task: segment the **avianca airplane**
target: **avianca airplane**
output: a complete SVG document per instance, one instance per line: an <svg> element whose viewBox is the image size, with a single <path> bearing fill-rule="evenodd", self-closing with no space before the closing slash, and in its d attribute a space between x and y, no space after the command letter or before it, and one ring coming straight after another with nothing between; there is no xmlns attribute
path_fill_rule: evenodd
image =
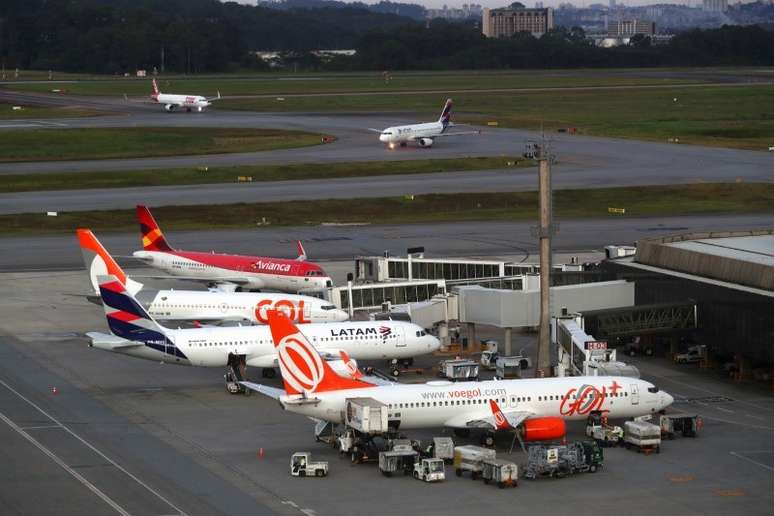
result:
<svg viewBox="0 0 774 516"><path fill-rule="evenodd" d="M439 119L435 122L389 127L383 130L371 128L368 130L380 133L379 140L388 145L389 149L394 149L398 145L405 147L409 142L413 142L422 147L432 147L435 138L443 136L455 136L471 134L480 134L480 131L470 131L449 133L445 131L454 125L451 121L452 99L447 99Z"/></svg>
<svg viewBox="0 0 774 516"><path fill-rule="evenodd" d="M179 108L184 108L188 112L195 110L198 112L202 112L204 108L210 106L214 100L219 100L221 96L219 91L216 97L206 97L195 95L165 94L159 91L155 78L152 81L153 92L150 97L154 101L164 105L164 109L168 112L172 112Z"/></svg>
<svg viewBox="0 0 774 516"><path fill-rule="evenodd" d="M251 290L274 290L297 293L303 290L318 290L332 286L332 279L328 277L320 266L306 261L306 254L300 242L297 243L299 255L295 260L255 256L234 255L211 252L182 251L173 249L168 243L148 208L144 206L137 206L137 216L139 220L144 250L133 252L134 257L153 267L157 268L181 279L204 282L216 286L222 290L233 290L239 287Z"/></svg>
<svg viewBox="0 0 774 516"><path fill-rule="evenodd" d="M264 368L263 376L273 377L278 360L288 360L277 354L268 326L209 327L184 329L169 329L162 327L126 289L115 275L98 276L100 293L111 335L94 331L86 334L91 340L91 347L151 360L184 365L210 367L235 366ZM401 321L367 321L359 322L313 324L305 325L307 334L317 345L326 358L341 363L340 352L344 351L347 357L356 360L404 359L436 351L440 346L440 341L415 324ZM323 360L316 351L313 357ZM304 352L300 348L290 353ZM344 366L341 374L348 374Z"/></svg>
<svg viewBox="0 0 774 516"><path fill-rule="evenodd" d="M313 418L338 424L347 422L353 416L347 400L354 398L370 398L382 403L388 410L390 427L408 429L447 427L465 433L474 428L494 429L504 428L501 418L514 428L520 427L525 441L561 439L565 432L565 420L581 420L592 414L605 414L612 418L636 417L657 412L670 405L674 398L650 383L639 379L596 376L465 382L432 381L425 384L399 384L377 386L365 380L337 374L320 356L306 334L306 329L302 332L280 311L269 311L268 316L271 333L277 352L284 390L247 382L242 384L278 400L284 409ZM494 403L500 404L501 411L493 412Z"/></svg>
<svg viewBox="0 0 774 516"><path fill-rule="evenodd" d="M324 300L311 296L277 293L267 293L177 290L145 290L142 284L129 278L92 232L87 229L77 229L77 234L83 257L95 294L99 295L98 275L113 274L149 313L158 320L193 321L201 322L220 321L233 321L262 324L267 324L266 309L282 309L293 322L304 323L340 322L348 320L347 312Z"/></svg>

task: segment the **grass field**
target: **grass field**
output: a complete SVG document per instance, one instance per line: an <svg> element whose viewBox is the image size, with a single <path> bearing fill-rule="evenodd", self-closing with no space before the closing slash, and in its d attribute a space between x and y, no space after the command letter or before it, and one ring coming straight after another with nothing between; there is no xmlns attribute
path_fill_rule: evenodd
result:
<svg viewBox="0 0 774 516"><path fill-rule="evenodd" d="M667 141L675 138L685 143L758 150L765 150L774 143L774 85L751 85L723 86L617 89L500 94L464 93L454 95L456 121L484 124L493 120L503 127L538 129L542 126L549 131L573 127L581 134ZM424 113L422 120L435 120L442 106L443 96L423 94L416 95L305 97L289 97L281 102L271 99L225 100L222 108L264 111L408 111Z"/></svg>
<svg viewBox="0 0 774 516"><path fill-rule="evenodd" d="M634 85L678 84L688 82L706 82L706 79L649 77L632 70L521 70L517 71L483 71L421 72L394 72L391 79L387 82L381 72L301 74L288 74L268 73L239 76L228 75L199 77L161 77L156 79L162 92L192 94L213 95L219 90L223 96L242 95L267 95L324 93L384 92L434 90L455 90L503 88L535 88ZM23 91L47 92L59 88L69 95L149 95L151 91L150 79L122 78L106 78L101 80L92 80L5 84L5 88Z"/></svg>
<svg viewBox="0 0 774 516"><path fill-rule="evenodd" d="M122 158L259 151L314 145L321 143L321 135L303 132L268 129L162 128L102 128L98 129L61 129L11 130L0 132L0 162L23 161L49 161L53 160Z"/></svg>
<svg viewBox="0 0 774 516"><path fill-rule="evenodd" d="M495 193L432 195L396 198L355 199L201 206L189 207L173 206L154 208L154 214L169 231L193 229L258 228L257 224L264 216L271 225L316 225L324 222L365 223L377 220L385 224L397 224L481 220L537 220L537 192ZM614 188L590 190L559 190L554 193L555 216L558 220L583 218L660 217L691 214L731 213L774 213L774 183L723 183L665 186ZM55 233L70 232L79 227L89 227L96 231L135 231L135 210L103 211L62 213L57 217L48 217L42 214L0 215L0 234ZM608 207L625 208L625 215L608 214Z"/></svg>
<svg viewBox="0 0 774 516"><path fill-rule="evenodd" d="M357 177L381 175L395 175L493 169L533 165L532 161L510 157L435 159L399 161L323 163L255 166L159 169L112 172L89 172L3 175L0 184L0 192L8 193L14 192L92 188L110 188L225 183L236 182L242 177L249 177L251 181L267 181Z"/></svg>

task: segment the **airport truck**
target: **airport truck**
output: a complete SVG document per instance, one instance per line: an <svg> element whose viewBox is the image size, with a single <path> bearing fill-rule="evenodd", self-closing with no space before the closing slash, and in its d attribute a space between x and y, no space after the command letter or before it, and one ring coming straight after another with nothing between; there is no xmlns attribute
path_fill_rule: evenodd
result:
<svg viewBox="0 0 774 516"><path fill-rule="evenodd" d="M467 381L478 380L479 376L479 364L475 361L464 359L452 359L439 362L438 375L443 378L446 378L452 381Z"/></svg>
<svg viewBox="0 0 774 516"><path fill-rule="evenodd" d="M661 435L662 439L673 439L678 435L685 437L697 437L698 432L702 425L701 419L698 415L682 413L662 414L659 419L659 425L661 429Z"/></svg>
<svg viewBox="0 0 774 516"><path fill-rule="evenodd" d="M415 465L418 461L419 454L410 447L408 450L404 449L380 452L378 456L380 472L385 476L389 477L396 473L402 472L405 475L415 471Z"/></svg>
<svg viewBox="0 0 774 516"><path fill-rule="evenodd" d="M473 480L477 479L483 471L483 461L487 459L496 459L496 454L495 450L472 445L464 445L454 447L454 459L453 464L457 477L461 477L464 471L469 471Z"/></svg>
<svg viewBox="0 0 774 516"><path fill-rule="evenodd" d="M542 445L538 444L532 445L528 448L528 460L523 477L532 480L541 477L561 478L572 474L584 472L595 473L603 466L603 456L602 449L593 441L577 441L564 445Z"/></svg>
<svg viewBox="0 0 774 516"><path fill-rule="evenodd" d="M624 445L629 449L635 449L639 452L649 453L653 452L660 453L661 435L661 427L646 421L638 420L626 421L624 424Z"/></svg>
<svg viewBox="0 0 774 516"><path fill-rule="evenodd" d="M494 483L500 488L509 487L518 487L518 466L514 463L509 461L498 459L485 459L482 464L482 477L485 484Z"/></svg>
<svg viewBox="0 0 774 516"><path fill-rule="evenodd" d="M292 455L290 464L292 476L305 477L309 476L320 477L328 476L328 462L322 461L315 462L311 460L311 456L310 452L297 452Z"/></svg>
<svg viewBox="0 0 774 516"><path fill-rule="evenodd" d="M415 478L427 482L445 481L445 465L443 459L431 458L424 458L414 463L413 476Z"/></svg>
<svg viewBox="0 0 774 516"><path fill-rule="evenodd" d="M594 439L599 446L606 447L615 446L619 444L623 438L624 431L621 427L602 422L598 424L589 424L586 428L586 435Z"/></svg>
<svg viewBox="0 0 774 516"><path fill-rule="evenodd" d="M386 438L390 436L391 431L388 425L388 409L387 405L371 398L349 398L345 401L344 430L337 439L340 454L350 456L352 463L358 463L377 460L380 452L389 450Z"/></svg>

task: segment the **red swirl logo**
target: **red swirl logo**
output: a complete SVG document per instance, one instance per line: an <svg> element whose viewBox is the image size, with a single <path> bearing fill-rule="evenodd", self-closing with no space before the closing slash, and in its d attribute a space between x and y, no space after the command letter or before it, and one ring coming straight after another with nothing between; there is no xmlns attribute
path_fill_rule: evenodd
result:
<svg viewBox="0 0 774 516"><path fill-rule="evenodd" d="M593 411L600 409L606 397L606 390L604 386L601 391L592 385L585 384L578 389L572 388L567 393L562 399L560 406L560 413L565 416L582 415L588 414Z"/></svg>
<svg viewBox="0 0 774 516"><path fill-rule="evenodd" d="M277 347L278 360L282 370L283 380L298 393L309 391L313 392L323 379L324 369L321 357L299 333L284 337Z"/></svg>

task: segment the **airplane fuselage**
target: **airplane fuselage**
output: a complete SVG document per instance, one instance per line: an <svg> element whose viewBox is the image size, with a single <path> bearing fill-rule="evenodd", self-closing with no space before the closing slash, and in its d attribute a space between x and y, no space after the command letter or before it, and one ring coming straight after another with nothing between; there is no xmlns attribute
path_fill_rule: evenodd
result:
<svg viewBox="0 0 774 516"><path fill-rule="evenodd" d="M208 367L221 367L227 365L229 354L244 356L248 367L275 368L277 356L269 326L244 326L240 327L213 327L167 330L165 335L158 334L158 340L148 341L143 345L104 349L140 358L185 365ZM337 358L339 350L344 350L352 359L360 360L404 359L436 351L440 346L438 339L426 333L416 324L399 321L380 321L376 322L358 322L310 324L304 326L304 333L322 353ZM94 347L102 347L95 342Z"/></svg>
<svg viewBox="0 0 774 516"><path fill-rule="evenodd" d="M164 104L167 110L173 110L166 106L171 106L200 111L212 104L205 97L196 95L190 95L168 94L160 93L152 95L153 99L160 104Z"/></svg>
<svg viewBox="0 0 774 516"><path fill-rule="evenodd" d="M446 128L443 123L437 122L425 123L390 127L383 130L378 139L384 143L390 145L406 143L423 139L430 140L430 146L432 143L432 139L438 136L444 132Z"/></svg>
<svg viewBox="0 0 774 516"><path fill-rule="evenodd" d="M242 321L253 324L267 324L266 311L270 309L280 309L293 321L300 324L311 323L340 322L348 320L348 315L346 311L339 309L329 302L315 297L280 293L269 293L169 290L141 291L136 294L136 298L145 308L152 317L159 320L198 321L202 322L223 320Z"/></svg>
<svg viewBox="0 0 774 516"><path fill-rule="evenodd" d="M214 253L175 251L149 251L143 250L134 252L133 256L152 266L175 276L185 277L213 283L232 283L247 289L257 290L264 289L295 293L304 290L318 290L332 286L332 281L319 266L311 263L294 260L252 256L233 255Z"/></svg>
<svg viewBox="0 0 774 516"><path fill-rule="evenodd" d="M404 384L312 393L306 403L293 403L300 399L301 395L286 395L279 398L286 410L335 423L343 423L342 417L346 412L346 399L362 397L371 398L387 405L391 424L402 429L435 428L439 427L466 428L469 420L484 419L492 415L488 400L494 399L503 411L523 411L532 413L531 418L556 417L568 420L582 420L592 413L605 413L611 418L630 418L654 413L671 404L673 398L646 381L624 377L593 377L576 377L468 382L435 381L424 384Z"/></svg>

